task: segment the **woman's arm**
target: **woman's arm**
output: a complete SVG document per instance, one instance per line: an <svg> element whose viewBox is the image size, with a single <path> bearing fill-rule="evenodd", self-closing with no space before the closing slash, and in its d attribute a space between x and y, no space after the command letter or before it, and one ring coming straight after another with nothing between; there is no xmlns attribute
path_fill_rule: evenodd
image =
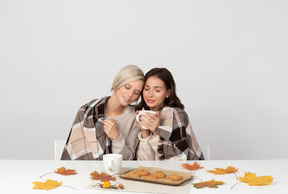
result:
<svg viewBox="0 0 288 194"><path fill-rule="evenodd" d="M133 160L135 157L136 149L139 141L137 137L139 130L136 125L134 121L131 128L126 138L120 133L120 137L116 140L112 140L112 152L122 154L123 158L123 160Z"/></svg>
<svg viewBox="0 0 288 194"><path fill-rule="evenodd" d="M142 137L142 133L138 133L138 139L140 140L137 151L137 160L155 160L155 155L157 152L157 147L155 151L150 143L151 137L152 139L152 134L145 138Z"/></svg>

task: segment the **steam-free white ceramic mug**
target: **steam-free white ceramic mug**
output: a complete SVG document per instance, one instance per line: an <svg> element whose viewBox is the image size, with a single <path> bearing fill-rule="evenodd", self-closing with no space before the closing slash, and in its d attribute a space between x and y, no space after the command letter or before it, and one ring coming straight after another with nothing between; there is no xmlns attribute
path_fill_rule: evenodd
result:
<svg viewBox="0 0 288 194"><path fill-rule="evenodd" d="M104 169L107 174L111 175L120 174L122 166L122 155L120 154L105 154L103 157Z"/></svg>
<svg viewBox="0 0 288 194"><path fill-rule="evenodd" d="M136 116L136 118L137 122L141 124L142 119L145 119L141 117L143 116L142 115L147 113L147 112L152 114L155 115L156 115L156 112L155 111L145 110L139 110L139 112ZM140 127L143 129L149 129L143 126Z"/></svg>

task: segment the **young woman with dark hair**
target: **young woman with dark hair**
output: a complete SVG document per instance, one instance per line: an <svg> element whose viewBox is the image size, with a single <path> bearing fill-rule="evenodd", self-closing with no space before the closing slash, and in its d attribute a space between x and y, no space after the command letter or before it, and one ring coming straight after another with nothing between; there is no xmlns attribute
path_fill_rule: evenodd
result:
<svg viewBox="0 0 288 194"><path fill-rule="evenodd" d="M188 115L184 110L184 106L181 102L176 93L176 85L173 77L169 70L165 68L154 68L147 72L144 78L144 88L141 94L141 101L136 108L138 111L142 109L155 111L156 115L147 112L143 117L142 122L137 124L141 131L138 135L140 142L137 151L137 160L163 160L167 159L172 160L198 160L205 159L194 134ZM143 126L149 129L142 129Z"/></svg>

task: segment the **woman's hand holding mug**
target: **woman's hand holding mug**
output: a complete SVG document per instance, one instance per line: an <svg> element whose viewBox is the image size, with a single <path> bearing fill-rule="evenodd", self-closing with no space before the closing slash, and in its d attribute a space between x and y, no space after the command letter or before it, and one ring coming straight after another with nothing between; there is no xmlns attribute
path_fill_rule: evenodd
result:
<svg viewBox="0 0 288 194"><path fill-rule="evenodd" d="M149 136L150 132L148 131L150 130L154 135L158 135L157 134L156 132L160 124L159 114L157 110L157 112L148 110L140 110L137 115L136 118L137 121L140 126L138 125L136 125L140 128L141 127L141 131L143 139L144 138L148 136Z"/></svg>

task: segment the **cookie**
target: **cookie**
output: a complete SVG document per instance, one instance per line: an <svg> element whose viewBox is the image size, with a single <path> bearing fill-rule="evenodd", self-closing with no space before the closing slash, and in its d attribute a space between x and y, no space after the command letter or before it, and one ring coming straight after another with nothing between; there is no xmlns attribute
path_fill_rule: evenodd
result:
<svg viewBox="0 0 288 194"><path fill-rule="evenodd" d="M154 174L152 175L155 176L157 178L162 178L166 177L165 173L164 173L160 171L159 171Z"/></svg>
<svg viewBox="0 0 288 194"><path fill-rule="evenodd" d="M175 174L173 174L171 175L167 178L173 181L178 181L182 180L182 176Z"/></svg>
<svg viewBox="0 0 288 194"><path fill-rule="evenodd" d="M150 175L150 172L149 172L145 170L140 170L135 172L137 173L137 174L141 176L145 176Z"/></svg>

